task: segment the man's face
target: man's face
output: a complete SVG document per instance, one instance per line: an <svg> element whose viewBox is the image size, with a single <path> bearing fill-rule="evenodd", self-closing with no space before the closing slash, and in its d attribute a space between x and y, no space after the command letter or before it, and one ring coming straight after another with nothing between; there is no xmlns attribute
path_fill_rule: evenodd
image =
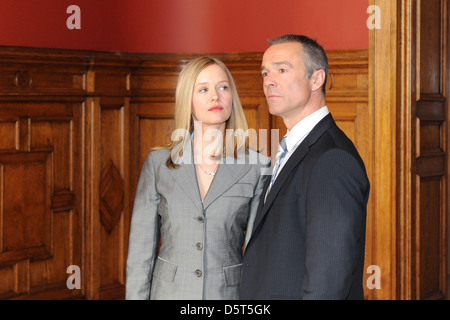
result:
<svg viewBox="0 0 450 320"><path fill-rule="evenodd" d="M303 49L301 44L296 42L288 42L273 45L266 50L263 57L261 70L263 78L263 83L265 95L267 99L270 113L274 115L281 116L285 121L290 120L297 119L301 114L310 99L312 90L311 81L306 79L306 73L305 66L301 58Z"/></svg>

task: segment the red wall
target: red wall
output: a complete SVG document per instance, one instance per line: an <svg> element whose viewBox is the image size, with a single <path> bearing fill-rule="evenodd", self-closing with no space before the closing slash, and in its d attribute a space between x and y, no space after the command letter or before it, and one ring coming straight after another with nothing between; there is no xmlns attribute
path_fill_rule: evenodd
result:
<svg viewBox="0 0 450 320"><path fill-rule="evenodd" d="M191 53L204 52L263 51L267 46L266 40L286 33L296 33L308 35L316 39L327 49L368 49L368 30L366 26L368 0L121 0L0 0L0 45L4 45L135 52L187 52ZM66 20L71 15L66 13L67 6L77 4L81 10L81 30L69 30L66 26Z"/></svg>

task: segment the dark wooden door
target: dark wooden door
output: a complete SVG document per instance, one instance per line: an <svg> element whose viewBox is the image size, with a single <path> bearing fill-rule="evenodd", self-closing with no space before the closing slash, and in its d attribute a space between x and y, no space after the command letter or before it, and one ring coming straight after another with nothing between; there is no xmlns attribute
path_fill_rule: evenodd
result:
<svg viewBox="0 0 450 320"><path fill-rule="evenodd" d="M446 223L447 213L447 170L448 144L446 135L448 129L447 113L448 103L447 80L448 34L448 0L443 0L418 1L413 9L417 14L413 29L413 58L411 83L412 89L411 123L412 139L411 157L412 161L412 190L411 205L412 209L411 250L412 262L411 299L444 298L446 290L446 245L447 227Z"/></svg>

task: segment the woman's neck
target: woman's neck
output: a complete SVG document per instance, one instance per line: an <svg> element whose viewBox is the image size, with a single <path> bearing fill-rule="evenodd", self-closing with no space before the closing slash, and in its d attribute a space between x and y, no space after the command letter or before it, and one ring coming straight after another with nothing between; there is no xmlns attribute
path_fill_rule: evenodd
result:
<svg viewBox="0 0 450 320"><path fill-rule="evenodd" d="M194 131L193 139L194 151L194 156L196 161L202 161L195 163L200 163L211 164L216 163L218 159L222 156L225 130L225 124L215 125L204 125L202 124L200 132L197 127Z"/></svg>

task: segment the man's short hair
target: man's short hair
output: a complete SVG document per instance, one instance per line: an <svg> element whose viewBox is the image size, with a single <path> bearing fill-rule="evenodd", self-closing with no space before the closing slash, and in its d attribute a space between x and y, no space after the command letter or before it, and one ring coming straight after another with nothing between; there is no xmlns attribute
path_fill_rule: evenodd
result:
<svg viewBox="0 0 450 320"><path fill-rule="evenodd" d="M302 44L303 52L302 60L305 65L307 79L309 79L315 71L322 69L325 71L325 78L322 88L324 96L326 92L326 86L328 75L328 61L327 56L323 47L319 45L316 41L304 35L287 34L268 41L269 45L281 44L279 43L296 42Z"/></svg>

